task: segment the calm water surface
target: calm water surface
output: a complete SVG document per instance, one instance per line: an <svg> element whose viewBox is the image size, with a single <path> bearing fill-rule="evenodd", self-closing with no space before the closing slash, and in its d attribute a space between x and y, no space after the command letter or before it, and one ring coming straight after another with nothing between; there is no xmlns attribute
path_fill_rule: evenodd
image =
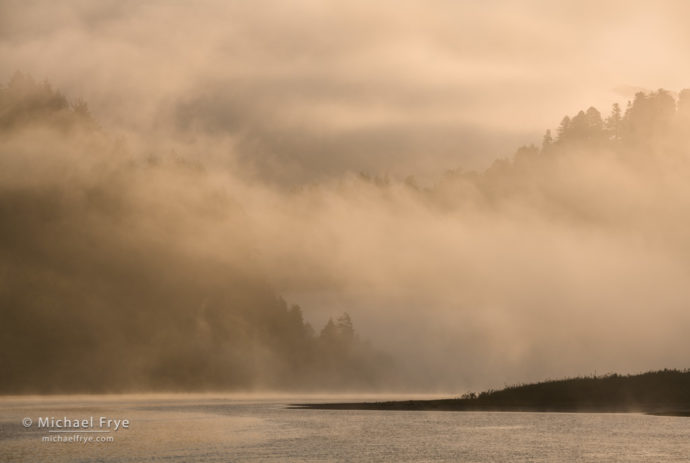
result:
<svg viewBox="0 0 690 463"><path fill-rule="evenodd" d="M296 410L285 408L290 403L320 399L299 397L263 399L213 396L93 396L73 397L0 398L0 462L154 462L353 461L405 462L410 461L499 462L690 462L690 418L648 416L640 414L570 414L471 412L404 412ZM131 420L130 428L104 433L84 433L74 429L64 433L48 433L59 428L38 428L38 417L80 419L92 417L98 430L99 416ZM112 442L44 442L42 438L58 436L112 437ZM33 419L30 428L22 424L23 418Z"/></svg>

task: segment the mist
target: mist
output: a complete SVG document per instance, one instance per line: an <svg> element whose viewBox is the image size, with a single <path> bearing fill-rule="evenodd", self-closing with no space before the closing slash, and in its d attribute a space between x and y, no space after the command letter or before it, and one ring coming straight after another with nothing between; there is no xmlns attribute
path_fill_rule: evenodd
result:
<svg viewBox="0 0 690 463"><path fill-rule="evenodd" d="M2 358L5 392L184 390L376 390L456 392L552 377L686 366L688 315L688 160L687 73L686 2L659 2L652 11L644 2L509 2L361 3L203 2L194 6L167 2L4 2L0 6L0 77L3 82L0 154L2 249ZM620 119L608 118L613 102L622 104ZM542 133L549 127L553 138L542 145Z"/></svg>

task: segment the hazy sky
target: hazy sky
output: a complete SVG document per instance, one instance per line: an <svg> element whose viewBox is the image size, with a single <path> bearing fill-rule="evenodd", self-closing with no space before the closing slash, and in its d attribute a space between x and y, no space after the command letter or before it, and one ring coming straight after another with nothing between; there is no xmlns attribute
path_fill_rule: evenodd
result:
<svg viewBox="0 0 690 463"><path fill-rule="evenodd" d="M136 236L221 260L254 242L257 252L250 266L291 302L299 303L316 326L347 309L361 333L405 360L421 384L448 391L556 376L683 366L687 351L689 273L687 161L652 168L623 166L617 158L569 158L535 183L539 194L511 199L500 209L473 200L473 187L440 193L436 204L399 183L383 191L357 178L352 172L436 178L450 168L481 169L526 143L540 143L544 129L555 128L563 116L596 105L606 114L612 102L624 103L641 89L665 88L675 92L690 86L690 2L682 1L278 1L0 1L0 81L6 82L17 69L46 80L72 98L84 98L106 133L121 135L133 156L176 152L203 162L208 172L185 182L163 170L152 184L137 176L135 183ZM22 139L4 147L2 185L65 182L47 166L88 164L94 183L109 177L79 158L86 145L69 154L39 153L33 161L20 153L44 149ZM207 212L218 196L239 207L245 229ZM180 204L170 204L170 190L180 194ZM442 205L467 197L456 209ZM128 191L129 179L113 187ZM230 229L244 239L227 239Z"/></svg>
<svg viewBox="0 0 690 463"><path fill-rule="evenodd" d="M231 136L241 155L278 180L293 181L350 170L405 175L435 174L448 168L486 167L493 158L508 156L520 144L539 141L544 129L556 126L562 116L592 104L607 110L612 101L626 101L638 88L678 90L687 84L690 37L684 19L690 16L690 5L684 1L375 1L199 1L72 1L64 2L3 0L0 4L0 79L5 80L18 69L50 82L71 96L85 98L102 123L140 131L173 128Z"/></svg>

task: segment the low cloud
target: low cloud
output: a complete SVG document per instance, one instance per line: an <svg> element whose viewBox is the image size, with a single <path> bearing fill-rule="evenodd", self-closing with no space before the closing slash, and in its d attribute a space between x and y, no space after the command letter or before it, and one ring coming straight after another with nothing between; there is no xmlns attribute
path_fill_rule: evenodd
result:
<svg viewBox="0 0 690 463"><path fill-rule="evenodd" d="M3 287L31 299L27 307L49 307L49 294L63 294L58 307L94 307L117 294L142 294L151 299L119 301L134 308L156 304L144 326L164 317L169 302L177 322L204 305L204 295L212 293L224 301L245 290L251 306L288 314L289 306L277 297L302 305L306 319L318 328L343 312L351 313L359 334L395 358L396 374L387 378L389 388L453 391L556 376L685 366L688 250L685 228L687 162L682 111L665 120L663 94L636 120L667 127L667 132L645 132L639 124L623 145L562 143L550 157L538 147L509 158L517 146L540 141L544 128L554 128L563 116L594 104L604 110L617 100L633 98L636 88L684 88L687 3L663 1L651 9L638 2L585 3L489 2L480 6L464 2L341 3L297 2L203 2L194 6L164 2L33 2L6 2L0 6L0 75L6 83L17 69L26 71L63 91L70 101L87 100L93 118L88 128L61 117L73 107L57 107L38 115L32 105L3 113L0 180L6 260L25 267L3 266ZM287 368L269 352L252 357ZM190 343L188 352L208 353L213 346ZM240 382L245 388L257 372L247 366ZM179 288L179 298L161 295L166 286ZM80 286L86 275L99 276L91 287ZM232 378L211 375L216 386ZM228 288L217 273L231 275ZM276 385L270 377L255 384ZM134 321L124 329L144 329ZM129 293L131 286L153 288Z"/></svg>

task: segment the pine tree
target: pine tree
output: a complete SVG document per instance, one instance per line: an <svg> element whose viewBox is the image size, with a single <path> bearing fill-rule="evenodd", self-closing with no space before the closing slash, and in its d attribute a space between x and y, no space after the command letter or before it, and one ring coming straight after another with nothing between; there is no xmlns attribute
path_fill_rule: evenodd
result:
<svg viewBox="0 0 690 463"><path fill-rule="evenodd" d="M565 116L562 120L557 130L557 141L562 142L568 137L570 128L571 121L569 117Z"/></svg>
<svg viewBox="0 0 690 463"><path fill-rule="evenodd" d="M620 106L617 102L612 105L611 115L606 119L606 123L605 127L610 140L616 141L620 140L620 133L622 117L622 114Z"/></svg>
<svg viewBox="0 0 690 463"><path fill-rule="evenodd" d="M542 142L542 152L546 152L552 147L553 143L553 138L550 129L547 129L544 135Z"/></svg>

